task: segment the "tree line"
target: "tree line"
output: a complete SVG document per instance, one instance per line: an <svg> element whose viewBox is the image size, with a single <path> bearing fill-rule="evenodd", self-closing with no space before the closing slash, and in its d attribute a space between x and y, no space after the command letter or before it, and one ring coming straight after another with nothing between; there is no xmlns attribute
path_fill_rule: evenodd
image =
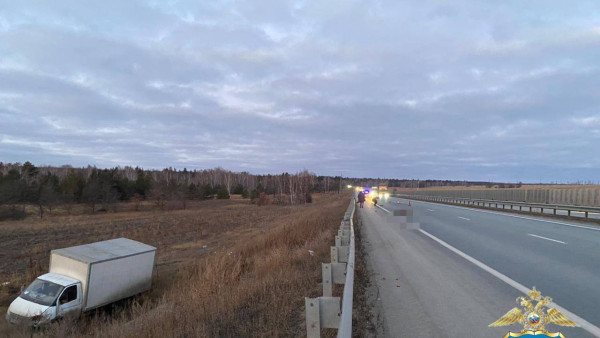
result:
<svg viewBox="0 0 600 338"><path fill-rule="evenodd" d="M495 185L510 186L520 186L521 183L511 184L497 183L493 182L481 181L448 180L439 180L429 179L425 180L411 179L384 179L380 178L376 179L370 178L350 178L346 179L351 184L361 185L366 187L381 185L387 185L388 187L407 188L419 188L438 187L467 186L488 186L490 187Z"/></svg>
<svg viewBox="0 0 600 338"><path fill-rule="evenodd" d="M221 199L228 199L234 194L257 201L261 204L269 203L282 204L297 204L310 203L314 192L340 191L342 186L342 177L317 176L306 170L293 174L285 173L278 175L254 175L247 172L234 172L219 168L203 170L194 170L166 168L162 170L147 170L137 167L119 167L103 169L92 166L76 168L67 165L59 167L45 166L36 166L30 162L20 163L0 163L0 220L10 218L21 218L25 216L25 205L35 205L41 218L60 204L69 212L74 204L86 204L92 212L106 210L117 202L132 201L151 201L159 208L164 208L166 201L179 201L184 209L188 200Z"/></svg>

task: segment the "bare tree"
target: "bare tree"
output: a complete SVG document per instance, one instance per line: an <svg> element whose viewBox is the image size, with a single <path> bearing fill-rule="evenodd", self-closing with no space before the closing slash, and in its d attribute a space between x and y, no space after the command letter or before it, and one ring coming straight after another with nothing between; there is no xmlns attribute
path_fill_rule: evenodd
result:
<svg viewBox="0 0 600 338"><path fill-rule="evenodd" d="M164 189L164 185L160 184L154 184L150 190L149 196L154 203L155 207L163 211L166 203L166 193Z"/></svg>
<svg viewBox="0 0 600 338"><path fill-rule="evenodd" d="M223 172L224 184L229 196L231 196L232 177L232 172L230 171L225 171Z"/></svg>

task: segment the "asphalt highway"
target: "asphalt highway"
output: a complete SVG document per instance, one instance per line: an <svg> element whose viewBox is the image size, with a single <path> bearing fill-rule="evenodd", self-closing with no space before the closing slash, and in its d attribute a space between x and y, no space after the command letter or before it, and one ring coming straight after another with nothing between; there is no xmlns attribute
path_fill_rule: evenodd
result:
<svg viewBox="0 0 600 338"><path fill-rule="evenodd" d="M421 229L407 230L392 213L394 209L406 209L408 200L390 198L381 200L381 209L367 202L364 209L357 209L362 220L363 243L368 253L368 262L373 273L372 278L378 290L377 301L381 303L385 335L389 337L503 337L508 331L517 332L523 328L518 325L491 329L487 326L516 306L515 299L534 286L545 296L552 297L559 310L583 327L571 328L550 325L546 328L553 332L561 331L566 337L600 337L600 233L600 227L586 223L555 220L425 202L411 201L411 208Z"/></svg>

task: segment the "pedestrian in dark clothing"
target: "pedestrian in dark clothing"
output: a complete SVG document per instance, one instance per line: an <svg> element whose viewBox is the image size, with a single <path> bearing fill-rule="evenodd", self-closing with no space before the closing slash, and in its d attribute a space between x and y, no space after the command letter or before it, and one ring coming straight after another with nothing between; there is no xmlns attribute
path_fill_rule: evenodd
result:
<svg viewBox="0 0 600 338"><path fill-rule="evenodd" d="M357 198L361 209L362 207L363 209L363 205L365 201L365 196L363 192L364 191L360 191L358 194Z"/></svg>

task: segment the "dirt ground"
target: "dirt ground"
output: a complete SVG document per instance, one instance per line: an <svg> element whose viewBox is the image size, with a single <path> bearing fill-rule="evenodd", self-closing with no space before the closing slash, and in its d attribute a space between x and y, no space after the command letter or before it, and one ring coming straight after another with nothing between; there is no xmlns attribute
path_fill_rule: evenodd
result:
<svg viewBox="0 0 600 338"><path fill-rule="evenodd" d="M255 235L266 231L279 220L297 215L302 212L302 207L282 206L257 207L246 200L236 199L234 200L214 200L197 203L190 203L187 210L163 211L132 211L99 213L70 216L62 215L40 219L32 217L22 221L0 221L0 313L4 313L12 300L18 295L21 285L27 285L38 275L48 271L50 250L121 237L133 239L157 247L156 266L152 293L160 294L169 285L178 267L206 255L222 253L235 244L248 240ZM327 197L316 195L315 202ZM121 207L126 210L131 208Z"/></svg>
<svg viewBox="0 0 600 338"><path fill-rule="evenodd" d="M360 216L357 212L354 219L356 254L355 284L353 308L353 336L370 338L377 337L384 337L385 335L383 324L382 309L377 286L372 281L374 273L368 264L368 259L366 247L368 245L362 235L362 221Z"/></svg>

